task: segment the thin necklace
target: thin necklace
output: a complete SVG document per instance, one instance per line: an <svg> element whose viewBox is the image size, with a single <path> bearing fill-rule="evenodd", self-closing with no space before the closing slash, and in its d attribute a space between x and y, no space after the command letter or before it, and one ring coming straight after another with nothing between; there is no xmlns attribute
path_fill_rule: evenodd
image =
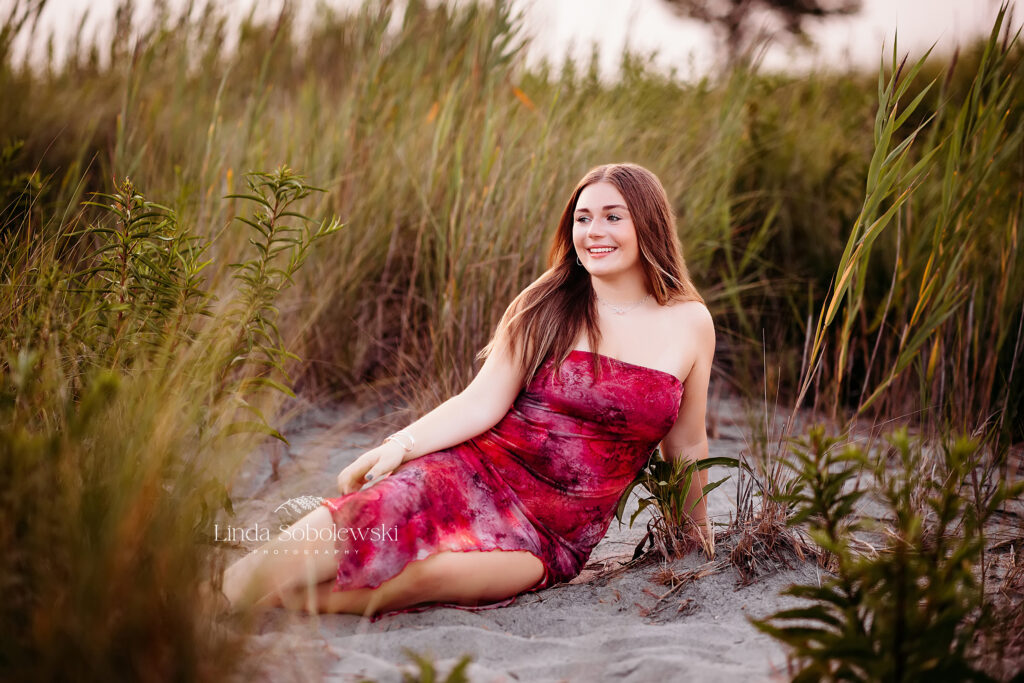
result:
<svg viewBox="0 0 1024 683"><path fill-rule="evenodd" d="M651 295L649 293L642 299L636 302L618 305L606 301L595 294L596 297L600 303L610 308L615 314L622 315L637 308L647 302Z"/></svg>

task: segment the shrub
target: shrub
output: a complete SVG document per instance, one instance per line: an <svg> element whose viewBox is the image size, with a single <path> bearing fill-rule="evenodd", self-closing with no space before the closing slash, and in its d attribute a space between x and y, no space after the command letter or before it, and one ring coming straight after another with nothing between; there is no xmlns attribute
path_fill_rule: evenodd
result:
<svg viewBox="0 0 1024 683"><path fill-rule="evenodd" d="M796 507L791 523L809 522L811 538L833 557L834 576L816 585L794 585L783 593L811 600L810 606L780 611L753 624L791 647L797 664L794 681L838 680L891 681L947 680L989 680L966 652L976 633L985 626L984 594L976 574L985 542L984 525L1003 502L1024 492L1024 483L995 483L982 505L972 505L969 489L971 472L981 463L978 443L965 437L942 445L942 456L930 454L920 442L912 442L904 428L888 437L896 458L890 463L890 453L881 453L871 468L875 483L871 491L848 485L869 461L861 448L851 445L836 454L836 439L825 436L824 427L813 427L806 440L797 440L792 466L799 485L785 500ZM870 491L883 506L893 528L885 530L885 544L875 556L861 556L852 549L853 532L876 526L856 511L857 502Z"/></svg>

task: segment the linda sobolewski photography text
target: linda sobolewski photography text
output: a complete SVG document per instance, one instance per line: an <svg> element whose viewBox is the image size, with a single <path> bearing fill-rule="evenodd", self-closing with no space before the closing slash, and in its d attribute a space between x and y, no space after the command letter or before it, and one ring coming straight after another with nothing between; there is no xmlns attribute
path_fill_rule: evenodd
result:
<svg viewBox="0 0 1024 683"><path fill-rule="evenodd" d="M468 383L479 351L510 299L542 271L544 238L566 191L587 167L611 160L632 160L659 172L677 214L688 265L714 316L718 340L714 390L752 399L760 409L736 434L723 409L710 405L709 435L716 452L748 463L712 494L736 493L733 531L722 528L719 557L734 560L769 598L771 551L786 529L808 529L822 568L799 582L837 593L824 571L847 582L849 612L867 616L835 627L856 634L857 658L783 630L774 651L741 616L750 592L699 593L723 573L684 583L669 575L671 599L705 598L660 625L676 644L704 638L683 662L666 647L631 665L693 670L719 624L721 652L744 654L734 665L762 677L768 655L795 652L822 678L871 662L913 679L918 665L963 663L1007 679L1022 667L1020 502L998 486L1018 481L1024 397L1022 339L1024 249L1020 249L1022 90L1017 28L1002 14L990 37L921 64L887 52L877 73L763 74L739 60L719 74L684 82L627 51L615 82L602 80L596 62L527 67L522 58L525 36L508 5L447 5L368 3L352 15L325 11L301 35L287 10L269 20L239 21L237 48L225 52L226 21L215 5L140 20L125 3L110 38L101 44L81 33L59 64L22 64L11 43L33 31L36 3L14 2L0 39L0 468L1 568L5 591L0 660L11 680L180 678L218 680L251 664L243 634L212 629L196 609L196 590L218 549L214 525L232 516L232 473L266 440L300 442L285 426L297 407L326 396L388 407L377 431L401 427ZM624 594L615 634L580 633L582 656L550 677L624 652L617 636L640 633L646 576L639 567L609 585L563 586L550 594L584 623L598 623L615 590ZM889 463L892 473L860 468L890 487L816 511L798 497L858 480L815 479L816 468L832 466L844 478L859 461L801 420L772 431L774 405L814 410L842 440L851 416L874 427L860 445L870 464ZM495 633L513 632L501 671L537 672L539 650L514 650L525 621L536 638L563 638L568 621L551 625L549 601L486 614ZM382 679L404 666L390 640L350 643L339 625L332 671L353 672L373 650ZM849 532L850 512L878 502L901 522L873 537ZM903 624L931 635L929 656L916 659ZM802 617L833 625L836 616L816 602ZM484 663L489 648L451 639ZM960 532L986 519L976 544ZM767 617L785 603L771 602L754 616ZM900 477L917 462L915 481Z"/></svg>
<svg viewBox="0 0 1024 683"><path fill-rule="evenodd" d="M214 542L267 542L278 537L291 540L325 540L343 542L350 539L367 540L375 542L398 542L398 526L387 527L383 524L377 527L345 527L335 526L334 530L318 529L299 524L293 525L283 524L274 529L255 523L251 526L241 527L226 525L222 528L219 524L214 524ZM341 551L336 548L330 552L350 552L348 549ZM258 552L257 548L250 552Z"/></svg>
<svg viewBox="0 0 1024 683"><path fill-rule="evenodd" d="M284 521L275 525L261 524L257 521L245 526L234 526L215 522L213 526L213 542L248 543L268 543L275 538L300 541L307 540L315 540L339 542L343 543L350 539L377 542L398 542L398 527L382 525L371 527L346 527L335 525L333 529L314 528L306 524ZM275 512L289 511L293 513L297 511L308 512L323 501L323 498L308 495L290 499L276 508ZM336 547L331 552L348 554L356 551L350 548L340 549ZM281 552L276 549L269 550L254 548L249 552Z"/></svg>

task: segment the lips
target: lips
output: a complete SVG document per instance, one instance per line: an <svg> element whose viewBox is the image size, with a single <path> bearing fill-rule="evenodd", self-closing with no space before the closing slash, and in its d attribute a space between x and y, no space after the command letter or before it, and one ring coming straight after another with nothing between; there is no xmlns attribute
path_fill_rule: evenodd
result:
<svg viewBox="0 0 1024 683"><path fill-rule="evenodd" d="M593 258L600 258L613 253L618 249L616 247L604 246L597 246L595 247L591 247L587 249L588 254Z"/></svg>

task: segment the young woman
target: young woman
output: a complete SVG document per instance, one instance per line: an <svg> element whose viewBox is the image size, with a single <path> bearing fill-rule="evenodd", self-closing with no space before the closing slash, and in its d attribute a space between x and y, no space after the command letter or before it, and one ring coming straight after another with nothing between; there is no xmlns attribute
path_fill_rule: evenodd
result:
<svg viewBox="0 0 1024 683"><path fill-rule="evenodd" d="M706 400L715 343L713 320L687 273L672 211L662 185L652 173L631 163L595 167L580 181L566 205L550 248L548 270L512 301L489 344L478 355L486 359L474 380L460 393L362 455L338 475L340 497L329 499L275 540L226 569L222 588L233 608L254 604L369 615L438 603L467 608L506 605L520 594L574 578L607 530L619 496L659 444L666 457L688 461L707 457ZM690 493L695 533L714 540L698 485Z"/></svg>

